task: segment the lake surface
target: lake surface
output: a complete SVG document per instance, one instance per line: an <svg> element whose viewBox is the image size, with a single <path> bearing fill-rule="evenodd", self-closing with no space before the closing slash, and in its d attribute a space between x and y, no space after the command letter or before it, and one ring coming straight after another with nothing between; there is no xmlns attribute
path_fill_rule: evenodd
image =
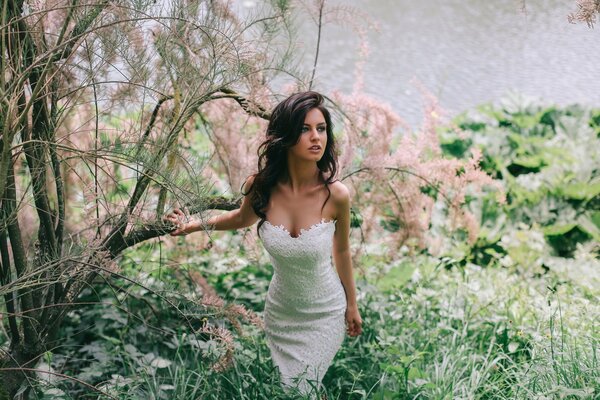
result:
<svg viewBox="0 0 600 400"><path fill-rule="evenodd" d="M525 12L520 0L351 0L342 2L328 1L328 6L341 5L352 7L370 16L379 26L378 32L373 30L368 33L370 55L366 61L364 92L389 103L410 125L417 126L421 120L423 99L414 83L415 79L438 97L442 106L451 116L485 102L496 102L511 93L541 99L546 103L568 104L579 103L600 106L600 24L592 30L584 24L570 24L567 20L568 14L576 10L576 0L525 0ZM337 89L350 94L355 82L354 71L359 49L358 36L347 23L342 26L331 24L324 25L315 88L326 92ZM311 22L305 21L300 28L302 46L305 51L303 65L310 69L313 63L316 26Z"/></svg>

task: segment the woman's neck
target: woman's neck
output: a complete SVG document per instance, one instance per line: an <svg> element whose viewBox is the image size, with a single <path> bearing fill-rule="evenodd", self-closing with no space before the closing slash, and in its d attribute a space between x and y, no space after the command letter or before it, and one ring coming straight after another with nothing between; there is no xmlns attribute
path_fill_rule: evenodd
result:
<svg viewBox="0 0 600 400"><path fill-rule="evenodd" d="M309 161L310 162L294 161L288 158L288 176L285 182L294 194L307 188L313 187L321 183L320 171L315 162Z"/></svg>

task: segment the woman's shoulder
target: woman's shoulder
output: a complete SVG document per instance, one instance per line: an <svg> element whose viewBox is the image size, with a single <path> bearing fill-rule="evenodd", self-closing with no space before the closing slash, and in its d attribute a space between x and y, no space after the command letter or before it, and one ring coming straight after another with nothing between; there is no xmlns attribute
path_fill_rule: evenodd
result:
<svg viewBox="0 0 600 400"><path fill-rule="evenodd" d="M328 184L328 186L331 193L332 200L338 204L343 204L349 202L350 196L350 192L346 185L338 180Z"/></svg>

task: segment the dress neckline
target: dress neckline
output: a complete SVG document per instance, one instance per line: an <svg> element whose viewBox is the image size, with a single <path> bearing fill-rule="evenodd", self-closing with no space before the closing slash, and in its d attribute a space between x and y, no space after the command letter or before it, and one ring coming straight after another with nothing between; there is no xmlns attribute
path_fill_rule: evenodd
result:
<svg viewBox="0 0 600 400"><path fill-rule="evenodd" d="M322 218L321 221L314 224L307 228L301 228L298 236L293 236L289 231L283 224L277 225L272 224L271 222L265 219L264 223L270 225L271 227L280 229L282 232L286 233L289 238L293 239L297 239L301 238L304 234L309 232L315 228L322 225L332 224L336 225L334 224L338 221L335 219L327 220L324 218Z"/></svg>

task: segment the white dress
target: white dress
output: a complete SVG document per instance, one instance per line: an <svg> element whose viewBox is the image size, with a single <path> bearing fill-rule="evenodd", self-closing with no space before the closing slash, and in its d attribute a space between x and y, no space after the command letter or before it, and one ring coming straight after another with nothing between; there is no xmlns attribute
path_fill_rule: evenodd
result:
<svg viewBox="0 0 600 400"><path fill-rule="evenodd" d="M266 337L274 363L279 369L284 388L297 387L301 393L306 394L317 388L341 345L345 336L345 322L346 298L342 284L332 264L333 235L335 230L335 220L329 221L323 220L307 229L302 229L298 237L294 237L282 226L276 226L267 221L261 225L260 234L263 244L270 256L274 269L274 274L270 283L266 299L264 317Z"/></svg>

